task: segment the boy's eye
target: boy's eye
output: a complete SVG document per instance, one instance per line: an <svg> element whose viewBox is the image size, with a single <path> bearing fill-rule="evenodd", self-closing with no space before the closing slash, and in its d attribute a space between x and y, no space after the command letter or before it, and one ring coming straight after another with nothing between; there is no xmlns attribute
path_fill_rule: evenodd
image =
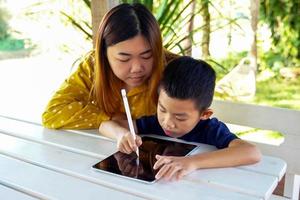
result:
<svg viewBox="0 0 300 200"><path fill-rule="evenodd" d="M176 116L176 120L181 121L186 121L188 119L182 118L177 118Z"/></svg>
<svg viewBox="0 0 300 200"><path fill-rule="evenodd" d="M160 112L165 113L166 111L162 108L160 106L159 110Z"/></svg>

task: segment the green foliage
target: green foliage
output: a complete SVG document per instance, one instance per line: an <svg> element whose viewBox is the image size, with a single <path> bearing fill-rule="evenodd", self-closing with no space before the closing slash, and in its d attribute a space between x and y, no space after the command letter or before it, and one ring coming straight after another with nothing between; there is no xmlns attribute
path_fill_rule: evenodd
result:
<svg viewBox="0 0 300 200"><path fill-rule="evenodd" d="M2 7L0 7L0 40L1 40L5 38L9 35L9 28L8 21L10 17L10 16L6 9Z"/></svg>
<svg viewBox="0 0 300 200"><path fill-rule="evenodd" d="M171 50L177 49L177 53L184 55L188 47L184 47L184 42L188 39L192 39L193 34L200 31L202 27L199 27L191 32L182 31L182 27L184 27L191 19L195 14L184 14L193 0L186 2L182 0L164 0L159 2L155 2L151 0L123 0L122 3L141 3L145 5L155 16L160 26L163 37L164 45L167 49ZM83 19L79 18L72 14L61 11L61 13L65 18L68 21L75 27L81 31L85 34L87 39L92 40L92 28L90 25L90 23ZM87 8L91 13L91 7L90 0L82 0ZM194 12L198 13L199 11Z"/></svg>
<svg viewBox="0 0 300 200"><path fill-rule="evenodd" d="M256 83L256 92L255 96L253 100L248 102L261 105L265 105L277 107L300 110L300 76L293 78L284 78L278 73L274 73L274 75L266 79L262 80L258 80ZM215 93L215 98L218 99L234 101L239 101L235 98L223 94ZM218 75L218 80L223 77ZM260 74L257 75L260 76ZM262 73L264 72L259 72Z"/></svg>
<svg viewBox="0 0 300 200"><path fill-rule="evenodd" d="M283 142L284 138L284 136L282 133L275 131L258 129L254 128L249 128L248 130L244 131L238 131L237 130L236 135L242 139L258 142L266 143L270 144L279 145Z"/></svg>
<svg viewBox="0 0 300 200"><path fill-rule="evenodd" d="M160 27L162 34L165 48L171 51L179 53L184 56L190 47L185 47L184 43L187 40L191 40L193 44L193 34L200 31L201 27L195 29L191 32L184 31L183 29L191 20L195 15L201 8L195 11L194 13L186 12L193 1L193 0L188 1L178 0L163 0L159 2L154 1L140 0L133 0L129 1L123 0L122 3L140 3L144 5L153 13L157 20L160 25Z"/></svg>
<svg viewBox="0 0 300 200"><path fill-rule="evenodd" d="M1 40L0 41L0 51L13 51L20 50L25 48L25 41L22 39L17 39L9 37L7 37Z"/></svg>
<svg viewBox="0 0 300 200"><path fill-rule="evenodd" d="M60 13L70 22L71 22L72 25L81 31L85 34L87 39L90 40L92 40L92 28L90 24L88 22L81 19L76 19L70 15L62 11Z"/></svg>
<svg viewBox="0 0 300 200"><path fill-rule="evenodd" d="M253 101L253 103L272 106L285 108L296 109L300 110L300 76L294 79L285 79L278 75L274 77L263 81L257 81L257 86L256 95Z"/></svg>
<svg viewBox="0 0 300 200"><path fill-rule="evenodd" d="M69 13L64 12L66 11L60 11L61 15L76 28L82 32L83 32L87 39L91 41L92 41L92 30L91 21L83 18L82 16L76 15ZM91 16L91 0L82 0L80 3L82 4L80 8L81 10L85 10L85 9L90 12L89 16Z"/></svg>
<svg viewBox="0 0 300 200"><path fill-rule="evenodd" d="M222 59L211 59L207 60L215 70L217 74L217 80L221 79L222 77L228 73L239 63L242 58L246 57L248 52L244 51L242 52L230 52L226 58Z"/></svg>
<svg viewBox="0 0 300 200"><path fill-rule="evenodd" d="M259 51L259 69L261 70L269 68L276 72L280 67L300 66L300 60L299 56L300 52L300 25L299 14L300 10L299 6L300 2L297 0L288 0L284 3L280 0L272 1L261 1L261 21L269 24L272 34L273 44L271 48L268 52ZM164 46L169 50L182 55L185 55L189 48L186 44L187 39L191 41L193 45L202 46L202 41L196 43L193 39L193 35L203 30L203 26L194 28L192 32L187 32L185 27L193 17L201 11L201 4L197 3L196 9L194 13L188 12L189 7L194 0L185 1L183 0L163 0L159 1L147 0L119 0L123 3L142 3L152 11L160 25L161 31L163 36ZM232 17L225 16L212 2L208 0L210 8L215 10L219 15L216 19L212 19L211 26L211 32L221 29L229 25L232 29L239 29L243 31L239 25L238 20L245 19L244 15ZM227 73L238 63L240 59L246 55L246 51L239 53L230 53L227 58L223 60L208 60L214 66L220 77ZM85 34L87 39L92 40L92 32L90 22L79 16L75 15L75 11L71 12L61 11L61 13L68 22ZM91 13L91 5L90 0L82 0L81 3Z"/></svg>
<svg viewBox="0 0 300 200"><path fill-rule="evenodd" d="M242 131L237 132L236 135L239 137L241 137L249 135L254 133L259 134L264 134L264 138L265 137L268 139L282 139L283 137L283 136L280 132L276 131L264 130L256 128L250 128L250 129Z"/></svg>
<svg viewBox="0 0 300 200"><path fill-rule="evenodd" d="M267 51L269 52L264 52L264 53L260 55L260 65L259 69L261 70L270 69L275 72L277 72L283 67L288 66L292 63L287 59L285 58L283 54L280 54L279 52Z"/></svg>
<svg viewBox="0 0 300 200"><path fill-rule="evenodd" d="M195 29L191 32L183 31L183 27L191 21L195 14L191 13L185 15L184 13L188 8L191 5L192 1L186 2L188 3L183 3L183 1L165 1L164 6L159 7L155 15L156 15L158 22L159 22L163 38L165 48L172 50L177 48L182 55L186 55L186 51L191 47L185 47L184 42L189 39L193 44L193 34L200 31L200 28ZM198 11L194 12L198 14Z"/></svg>
<svg viewBox="0 0 300 200"><path fill-rule="evenodd" d="M198 42L195 42L193 36L197 33L202 32L204 26L194 27L192 31L188 31L188 26L187 26L196 15L199 15L202 9L201 4L197 3L194 12L190 11L191 4L197 0L163 0L159 1L147 0L120 0L120 3L140 3L144 5L153 13L157 20L160 25L161 32L163 37L164 47L173 52L178 54L185 55L189 52L190 48L189 42L195 46L202 46L202 41ZM61 11L61 13L67 21L69 21L75 27L85 34L87 39L92 40L92 32L91 28L90 23L83 19L75 15L70 12ZM233 19L223 16L222 12L218 11L216 7L212 3L212 1L206 0L201 0L206 2L214 9L218 12L223 21L222 23L216 23L210 32L218 30L230 25L239 28L237 21L244 16L240 16ZM82 0L87 8L91 13L90 0Z"/></svg>
<svg viewBox="0 0 300 200"><path fill-rule="evenodd" d="M18 39L11 35L14 33L18 33L15 31L9 26L8 22L11 17L10 13L3 7L0 7L0 51L14 51L21 50L25 48L25 42L27 42L23 39Z"/></svg>
<svg viewBox="0 0 300 200"><path fill-rule="evenodd" d="M272 46L270 50L268 57L264 57L266 59L270 58L271 59L266 61L269 66L273 66L273 64L280 61L284 67L290 67L300 67L300 4L300 0L288 0L284 1L280 0L273 0L271 1L261 1L261 8L260 12L261 16L260 17L262 21L266 22L271 30L272 34ZM275 56L271 56L272 52Z"/></svg>
<svg viewBox="0 0 300 200"><path fill-rule="evenodd" d="M144 5L151 11L153 11L153 4L154 4L153 0L120 0L120 3L131 3L129 4L136 3L140 3Z"/></svg>

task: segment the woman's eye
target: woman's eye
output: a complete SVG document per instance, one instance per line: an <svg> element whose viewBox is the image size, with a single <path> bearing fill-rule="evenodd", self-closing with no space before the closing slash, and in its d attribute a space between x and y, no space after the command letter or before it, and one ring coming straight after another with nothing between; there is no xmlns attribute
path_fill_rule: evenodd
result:
<svg viewBox="0 0 300 200"><path fill-rule="evenodd" d="M152 58L152 54L148 54L150 55L144 55L143 54L142 59L148 59Z"/></svg>
<svg viewBox="0 0 300 200"><path fill-rule="evenodd" d="M131 59L117 59L121 62L127 62Z"/></svg>

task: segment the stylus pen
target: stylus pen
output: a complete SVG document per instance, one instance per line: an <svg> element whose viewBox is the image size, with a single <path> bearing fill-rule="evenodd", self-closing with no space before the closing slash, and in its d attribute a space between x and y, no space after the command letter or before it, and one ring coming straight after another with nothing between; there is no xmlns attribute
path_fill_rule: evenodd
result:
<svg viewBox="0 0 300 200"><path fill-rule="evenodd" d="M136 139L136 135L134 129L133 123L130 111L129 104L127 98L126 91L125 89L121 89L121 92L124 105L126 114L129 127L130 131L130 132L132 135L134 139L135 141ZM137 147L136 153L139 158L139 150Z"/></svg>

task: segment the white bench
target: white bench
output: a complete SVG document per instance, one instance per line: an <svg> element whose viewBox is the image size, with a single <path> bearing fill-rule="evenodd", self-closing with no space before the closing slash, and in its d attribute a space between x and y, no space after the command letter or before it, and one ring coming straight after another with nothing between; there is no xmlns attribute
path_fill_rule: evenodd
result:
<svg viewBox="0 0 300 200"><path fill-rule="evenodd" d="M27 200L38 200L38 198L33 198L35 197L30 196L19 191L3 185L1 183L0 185L0 191L1 197L7 199L11 199L11 200L15 199L20 200L18 199Z"/></svg>
<svg viewBox="0 0 300 200"><path fill-rule="evenodd" d="M255 105L232 102L215 100L212 106L214 110L214 116L227 123L275 131L281 132L285 138L283 144L276 146L258 143L257 144L264 155L276 156L286 161L287 165L287 171L285 176L284 197L289 199L298 200L299 196L300 182L300 141L300 111L286 109Z"/></svg>
<svg viewBox="0 0 300 200"><path fill-rule="evenodd" d="M71 182L69 188L83 188L81 189L90 188L85 192L92 192L94 197L98 194L109 195L114 189L116 200L124 192L124 199L140 198L149 199L180 199L184 198L193 199L198 199L201 193L201 199L226 199L230 200L251 199L269 199L278 182L282 177L286 169L286 163L280 159L275 157L263 156L262 161L254 165L244 166L233 168L228 168L204 170L196 171L179 182L166 183L162 181L150 185L143 184L91 170L91 166L116 150L116 144L113 144L111 140L92 133L98 130L84 131L60 131L44 129L41 125L0 116L0 180L3 185L14 189L36 198L55 199L63 199L61 195L66 195L71 198L76 199L82 199L81 197L69 190L64 191L62 186L55 184L56 180L60 182ZM212 146L201 144L197 152L210 151L216 149ZM23 168L29 173L19 170L17 176L11 169ZM36 177L31 175L36 173Z"/></svg>

